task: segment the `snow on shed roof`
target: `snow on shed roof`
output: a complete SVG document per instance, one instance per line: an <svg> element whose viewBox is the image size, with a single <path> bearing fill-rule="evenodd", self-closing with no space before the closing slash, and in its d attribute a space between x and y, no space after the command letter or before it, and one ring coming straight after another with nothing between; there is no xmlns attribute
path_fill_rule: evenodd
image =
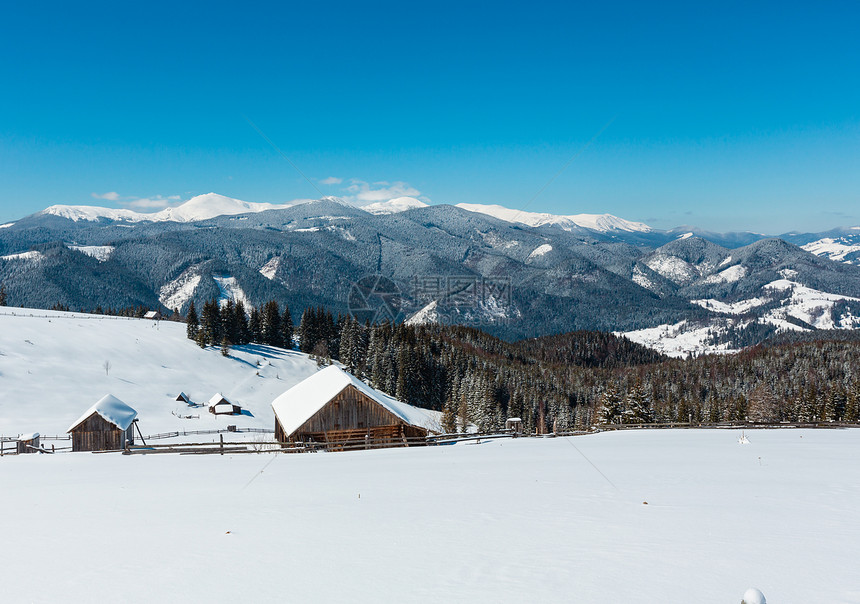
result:
<svg viewBox="0 0 860 604"><path fill-rule="evenodd" d="M277 419L288 437L350 384L408 424L439 432L441 427L432 413L404 403L372 388L360 380L336 366L332 365L309 377L286 391L273 401L272 406Z"/></svg>
<svg viewBox="0 0 860 604"><path fill-rule="evenodd" d="M220 393L216 393L208 402L209 407L224 403L234 405L234 403L225 397Z"/></svg>
<svg viewBox="0 0 860 604"><path fill-rule="evenodd" d="M122 430L126 430L137 416L137 412L129 406L111 394L107 394L90 408L76 421L71 425L67 432L71 432L76 427L94 413L98 413L102 418L115 425Z"/></svg>
<svg viewBox="0 0 860 604"><path fill-rule="evenodd" d="M33 433L27 434L23 434L18 437L18 442L32 441L40 437L40 435L37 431Z"/></svg>

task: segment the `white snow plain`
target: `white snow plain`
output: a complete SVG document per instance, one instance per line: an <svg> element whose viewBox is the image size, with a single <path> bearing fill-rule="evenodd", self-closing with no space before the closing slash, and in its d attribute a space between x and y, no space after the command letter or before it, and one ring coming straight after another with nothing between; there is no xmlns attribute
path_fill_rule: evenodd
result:
<svg viewBox="0 0 860 604"><path fill-rule="evenodd" d="M138 411L140 428L144 435L162 432L225 429L228 424L275 431L271 402L289 388L318 370L317 364L301 353L260 345L237 346L232 349L229 357L222 357L217 346L203 349L185 337L185 324L72 313L4 307L0 309L0 434L7 437L36 430L45 435L63 435L72 421L106 394L114 395ZM187 393L193 402L203 404L216 392L222 393L252 415L215 417L204 408L193 408L175 400L180 391Z"/></svg>
<svg viewBox="0 0 860 604"><path fill-rule="evenodd" d="M700 604L738 602L750 586L758 587L771 602L860 603L860 585L855 566L860 553L860 529L855 518L860 505L860 430L747 430L750 445L738 445L738 430L661 430L612 432L576 438L499 440L448 446L340 453L179 456L72 453L0 458L0 476L6 497L0 498L0 513L5 520L0 558L4 600L36 602L170 602L303 601L326 602L696 602Z"/></svg>

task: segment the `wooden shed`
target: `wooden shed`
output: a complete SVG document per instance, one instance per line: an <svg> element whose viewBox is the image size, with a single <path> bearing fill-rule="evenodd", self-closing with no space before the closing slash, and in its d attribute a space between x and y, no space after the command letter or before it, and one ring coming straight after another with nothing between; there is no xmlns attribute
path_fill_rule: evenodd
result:
<svg viewBox="0 0 860 604"><path fill-rule="evenodd" d="M178 402L183 402L189 405L193 405L193 404L190 400L190 399L184 392L180 392L178 396L174 399Z"/></svg>
<svg viewBox="0 0 860 604"><path fill-rule="evenodd" d="M25 434L18 437L17 442L17 454L38 453L40 448L40 433L33 433L31 434Z"/></svg>
<svg viewBox="0 0 860 604"><path fill-rule="evenodd" d="M72 451L94 451L117 450L125 448L126 444L133 444L133 424L137 415L136 411L120 400L109 393L89 409L66 431L71 434L72 446Z"/></svg>
<svg viewBox="0 0 860 604"><path fill-rule="evenodd" d="M219 393L217 393L209 400L208 404L209 412L216 415L238 415L242 414L242 410L241 406L234 403Z"/></svg>
<svg viewBox="0 0 860 604"><path fill-rule="evenodd" d="M379 392L333 364L301 382L278 397L272 404L275 415L275 439L281 442L362 443L404 445L410 437L426 437L429 432L441 432L438 414L411 406Z"/></svg>

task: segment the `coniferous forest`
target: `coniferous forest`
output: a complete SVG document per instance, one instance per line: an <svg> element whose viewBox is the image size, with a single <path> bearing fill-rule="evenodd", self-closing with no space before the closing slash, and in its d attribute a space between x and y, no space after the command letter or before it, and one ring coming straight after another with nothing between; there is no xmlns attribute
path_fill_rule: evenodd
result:
<svg viewBox="0 0 860 604"><path fill-rule="evenodd" d="M626 339L605 332L581 331L509 343L472 328L440 325L362 324L348 316L336 315L321 307L306 309L296 328L289 310L272 301L247 312L241 302L229 302L221 308L215 300L206 303L199 315L192 304L186 318L188 337L202 346L220 346L223 354L229 354L229 347L252 342L286 347L296 340L301 351L311 354L321 364L335 360L378 389L414 405L443 412L445 428L453 432L469 421L483 431L501 429L507 417L521 417L527 432L582 430L596 424L752 421L757 422L860 421L860 342L837 333L819 332L818 339L794 341L789 337L771 345L754 347L734 355L710 355L687 359L671 359Z"/></svg>

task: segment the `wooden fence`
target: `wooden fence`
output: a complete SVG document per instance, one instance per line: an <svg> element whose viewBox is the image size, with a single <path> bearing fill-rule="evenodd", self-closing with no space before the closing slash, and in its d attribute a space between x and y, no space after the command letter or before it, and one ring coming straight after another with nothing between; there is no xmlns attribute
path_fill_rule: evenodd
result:
<svg viewBox="0 0 860 604"><path fill-rule="evenodd" d="M402 447L437 446L486 441L505 438L549 438L577 436L603 431L671 428L691 429L772 429L776 428L797 429L839 429L860 427L860 423L828 422L781 423L777 424L746 422L694 423L675 423L665 424L626 424L597 426L591 430L541 434L522 434L507 430L479 433L455 433L434 435L426 437L408 437L394 441L357 441L286 443L273 440L253 441L225 441L223 434L228 433L250 433L273 434L271 430L252 428L225 430L178 431L145 436L146 440L156 440L187 435L220 434L219 442L205 442L135 445L130 445L126 449L110 451L98 451L94 453L153 454L169 453L188 455L212 454L225 455L261 453L304 453L324 451L350 451ZM17 437L0 437L0 455L14 455L17 451ZM50 436L41 438L49 440L69 440L69 436ZM72 448L52 445L50 451L66 451Z"/></svg>

